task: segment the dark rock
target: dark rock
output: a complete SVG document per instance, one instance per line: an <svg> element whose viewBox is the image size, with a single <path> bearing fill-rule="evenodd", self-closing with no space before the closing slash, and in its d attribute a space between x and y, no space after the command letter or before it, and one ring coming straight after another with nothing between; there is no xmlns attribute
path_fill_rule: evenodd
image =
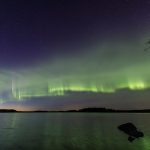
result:
<svg viewBox="0 0 150 150"><path fill-rule="evenodd" d="M128 141L133 142L131 141L135 140L135 138L131 136L129 136L128 139Z"/></svg>
<svg viewBox="0 0 150 150"><path fill-rule="evenodd" d="M144 135L143 132L137 130L137 129L134 124L133 124L129 122L130 123L121 124L123 125L118 126L118 129L129 135L128 139L131 143L134 139L141 137L145 136Z"/></svg>

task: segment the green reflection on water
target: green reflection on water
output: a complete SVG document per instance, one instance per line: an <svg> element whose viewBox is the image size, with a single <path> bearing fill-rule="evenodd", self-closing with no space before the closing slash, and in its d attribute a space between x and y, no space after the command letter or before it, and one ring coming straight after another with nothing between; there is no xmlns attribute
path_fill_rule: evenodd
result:
<svg viewBox="0 0 150 150"><path fill-rule="evenodd" d="M48 149L61 150L65 150L69 149L74 150L85 150L89 149L96 150L127 150L125 149L132 150L150 150L150 137L148 134L150 130L149 128L150 122L148 121L149 115L145 116L143 113L142 115L136 114L108 114L102 113L104 114L96 113L91 114L81 113L67 113L69 114L61 113L28 113L12 114L8 114L0 114L0 120L1 118L0 127L1 134L0 139L0 144L2 149L6 150L13 149L18 150L23 149L50 150ZM127 140L128 136L117 129L117 126L122 123L128 121L133 121L144 133L147 132L146 137L137 139L132 143Z"/></svg>

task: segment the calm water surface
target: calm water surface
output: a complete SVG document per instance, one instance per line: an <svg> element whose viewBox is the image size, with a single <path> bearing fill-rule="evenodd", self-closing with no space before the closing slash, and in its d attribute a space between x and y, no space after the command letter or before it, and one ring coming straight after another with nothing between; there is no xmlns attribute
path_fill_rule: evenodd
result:
<svg viewBox="0 0 150 150"><path fill-rule="evenodd" d="M139 113L133 114L105 113L0 113L0 150L127 150L150 150L150 114L146 113L141 114ZM119 125L127 122L133 122L140 130L144 132L145 136L146 137L138 139L131 143L127 140L127 135L118 130L117 127Z"/></svg>

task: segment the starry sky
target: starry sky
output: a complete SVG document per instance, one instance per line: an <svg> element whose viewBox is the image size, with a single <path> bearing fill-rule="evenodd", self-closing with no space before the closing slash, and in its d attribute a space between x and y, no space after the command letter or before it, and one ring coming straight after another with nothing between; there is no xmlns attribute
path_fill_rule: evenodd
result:
<svg viewBox="0 0 150 150"><path fill-rule="evenodd" d="M10 108L20 110L60 110L77 109L85 107L105 107L119 109L141 109L150 108L150 52L149 48L150 44L150 0L59 0L39 0L35 1L21 0L8 0L6 1L0 1L0 109L5 108Z"/></svg>

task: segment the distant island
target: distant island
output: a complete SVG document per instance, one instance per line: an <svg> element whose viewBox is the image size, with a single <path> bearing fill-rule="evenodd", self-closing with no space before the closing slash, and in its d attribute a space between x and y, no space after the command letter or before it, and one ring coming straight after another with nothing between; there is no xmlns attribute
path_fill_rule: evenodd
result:
<svg viewBox="0 0 150 150"><path fill-rule="evenodd" d="M28 111L18 111L14 109L0 109L0 113L40 113L53 112L51 113L56 112L62 112L66 113L73 112L79 113L80 112L90 113L94 112L92 113L96 112L103 113L108 113L106 112L111 113L150 113L150 109L133 110L119 110L115 109L103 108L98 108L94 107L96 108L92 107L94 108L84 108L77 110L70 110L60 111L62 110L58 111L53 111L49 110L51 111L46 110L42 110Z"/></svg>
<svg viewBox="0 0 150 150"><path fill-rule="evenodd" d="M18 112L16 110L12 109L0 109L0 113L3 112Z"/></svg>
<svg viewBox="0 0 150 150"><path fill-rule="evenodd" d="M121 113L130 113L128 112L132 113L133 112L134 113L138 112L136 113L140 113L141 112L142 113L143 112L147 113L145 112L150 112L150 109L135 110L119 110L115 109L103 108L82 108L84 109L74 110L69 110L65 112L103 112L116 113L114 112L118 113L116 112Z"/></svg>

